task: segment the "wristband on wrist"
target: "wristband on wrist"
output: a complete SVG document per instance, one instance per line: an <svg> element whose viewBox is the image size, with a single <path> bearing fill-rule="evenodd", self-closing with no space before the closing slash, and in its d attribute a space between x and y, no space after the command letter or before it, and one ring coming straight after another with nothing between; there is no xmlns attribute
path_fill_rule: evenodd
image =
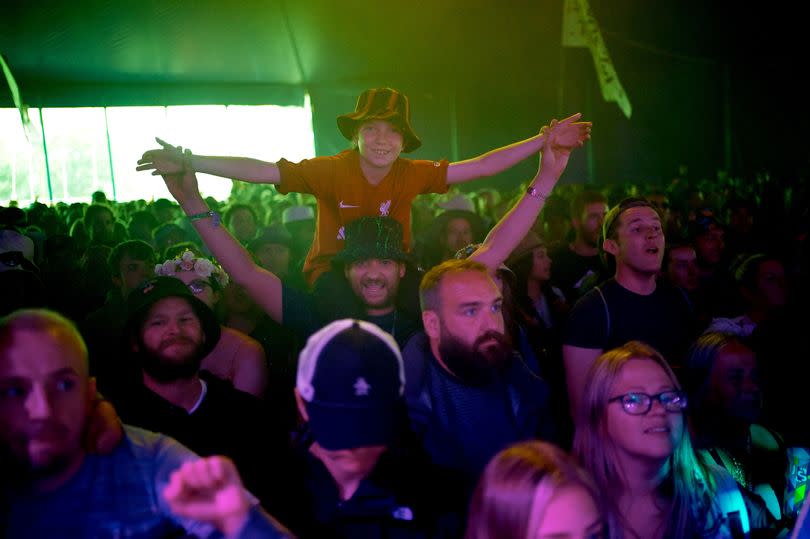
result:
<svg viewBox="0 0 810 539"><path fill-rule="evenodd" d="M543 193L533 186L529 186L526 191L527 194L532 197L540 200L544 201L548 198L548 193Z"/></svg>
<svg viewBox="0 0 810 539"><path fill-rule="evenodd" d="M219 213L213 210L209 210L207 211L187 216L192 222L208 218L212 218L212 223L214 227L218 227L221 222L221 217Z"/></svg>

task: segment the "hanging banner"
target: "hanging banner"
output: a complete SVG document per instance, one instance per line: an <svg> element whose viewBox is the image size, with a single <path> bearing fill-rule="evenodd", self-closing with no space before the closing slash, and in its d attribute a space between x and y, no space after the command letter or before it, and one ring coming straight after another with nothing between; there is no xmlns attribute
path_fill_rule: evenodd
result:
<svg viewBox="0 0 810 539"><path fill-rule="evenodd" d="M602 95L605 101L616 103L628 119L632 116L632 106L619 80L595 18L591 10L588 0L564 0L564 6L562 32L562 45L566 47L589 47L593 59L599 82Z"/></svg>
<svg viewBox="0 0 810 539"><path fill-rule="evenodd" d="M19 111L24 132L29 143L33 143L38 142L39 138L36 131L31 123L28 112L28 107L22 101L17 83L6 61L4 56L0 53L0 64L11 93L14 105Z"/></svg>

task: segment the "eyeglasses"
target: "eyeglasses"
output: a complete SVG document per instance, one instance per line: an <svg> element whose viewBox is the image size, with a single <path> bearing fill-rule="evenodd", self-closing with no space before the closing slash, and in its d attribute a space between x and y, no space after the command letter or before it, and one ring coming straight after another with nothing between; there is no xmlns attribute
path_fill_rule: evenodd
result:
<svg viewBox="0 0 810 539"><path fill-rule="evenodd" d="M687 395L682 391L674 390L672 391L665 391L655 395L651 395L639 392L632 392L609 399L609 403L617 401L621 402L623 410L630 415L643 415L649 412L652 406L653 400L658 400L667 412L680 412L687 408Z"/></svg>
<svg viewBox="0 0 810 539"><path fill-rule="evenodd" d="M194 280L188 284L188 288L196 295L202 293L206 287L212 286L207 281L203 280Z"/></svg>

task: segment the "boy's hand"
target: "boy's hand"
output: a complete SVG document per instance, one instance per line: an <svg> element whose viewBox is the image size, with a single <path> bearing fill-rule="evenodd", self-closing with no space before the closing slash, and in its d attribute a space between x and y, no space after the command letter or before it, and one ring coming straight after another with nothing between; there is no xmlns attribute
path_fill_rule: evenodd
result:
<svg viewBox="0 0 810 539"><path fill-rule="evenodd" d="M557 146L567 147L571 149L583 146L590 137L592 122L576 122L581 117L581 113L576 113L558 122L552 122L555 129L555 140L554 144Z"/></svg>
<svg viewBox="0 0 810 539"><path fill-rule="evenodd" d="M176 147L156 137L156 141L162 146L162 149L147 150L138 162L137 171L149 170L153 170L152 175L156 175L177 174L185 170L184 157L182 147Z"/></svg>

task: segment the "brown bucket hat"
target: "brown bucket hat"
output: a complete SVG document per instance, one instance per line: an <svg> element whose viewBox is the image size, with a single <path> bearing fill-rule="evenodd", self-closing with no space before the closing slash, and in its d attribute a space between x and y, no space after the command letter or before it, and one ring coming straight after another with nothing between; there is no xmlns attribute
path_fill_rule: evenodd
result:
<svg viewBox="0 0 810 539"><path fill-rule="evenodd" d="M408 153L418 149L421 145L421 141L416 135L411 127L409 102L407 96L396 90L389 88L376 88L364 91L358 98L354 112L341 115L337 117L337 124L340 131L346 139L352 140L359 125L364 122L371 120L384 120L390 122L402 131L403 139L403 152Z"/></svg>

